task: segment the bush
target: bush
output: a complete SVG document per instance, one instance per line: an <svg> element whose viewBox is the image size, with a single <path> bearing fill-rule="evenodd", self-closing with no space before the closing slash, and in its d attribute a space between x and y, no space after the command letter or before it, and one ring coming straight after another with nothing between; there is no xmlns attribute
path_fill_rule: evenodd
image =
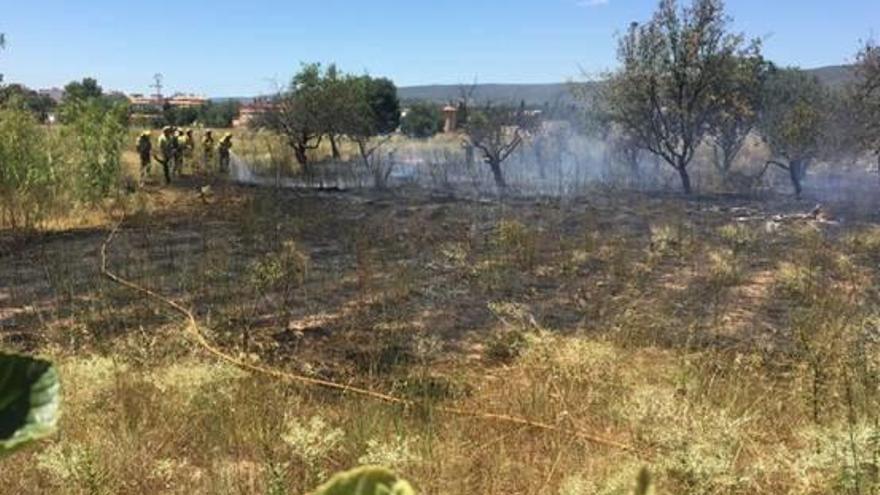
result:
<svg viewBox="0 0 880 495"><path fill-rule="evenodd" d="M32 228L42 220L53 202L58 184L56 168L50 156L46 135L40 128L37 121L31 112L14 106L0 110L0 212L2 212L2 223L14 228Z"/></svg>
<svg viewBox="0 0 880 495"><path fill-rule="evenodd" d="M76 199L92 204L96 203L111 193L118 184L122 169L122 153L127 133L127 108L121 105L115 105L109 109L98 100L87 100L73 103L68 112L69 123L63 130L66 161L72 178Z"/></svg>
<svg viewBox="0 0 880 495"><path fill-rule="evenodd" d="M434 105L426 103L418 103L411 106L401 123L401 130L406 136L417 138L428 138L438 133L442 128L443 122L443 118L439 109Z"/></svg>

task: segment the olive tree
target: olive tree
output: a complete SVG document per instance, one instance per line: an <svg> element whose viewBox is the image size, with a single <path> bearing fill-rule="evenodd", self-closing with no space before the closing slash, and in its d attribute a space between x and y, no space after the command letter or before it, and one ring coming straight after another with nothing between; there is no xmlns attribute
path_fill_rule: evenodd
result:
<svg viewBox="0 0 880 495"><path fill-rule="evenodd" d="M377 187L384 187L391 172L391 167L383 167L374 155L391 137L400 124L400 106L396 87L393 82L385 78L375 78L365 75L363 76L348 76L344 79L345 93L341 100L345 105L336 116L338 128L357 145L360 159L365 168L372 173Z"/></svg>
<svg viewBox="0 0 880 495"><path fill-rule="evenodd" d="M309 172L309 163L308 152L319 147L324 136L325 123L323 82L324 72L320 64L304 64L299 72L295 75L287 88L279 93L274 99L272 109L262 115L259 124L283 135L287 143L293 151L296 159L305 172Z"/></svg>
<svg viewBox="0 0 880 495"><path fill-rule="evenodd" d="M713 150L713 161L717 171L724 177L728 177L735 161L746 141L757 126L762 104L764 87L770 66L761 56L755 44L752 53L747 55L728 58L728 76L720 80L721 88L718 94L721 104L710 120L710 140Z"/></svg>
<svg viewBox="0 0 880 495"><path fill-rule="evenodd" d="M500 191L504 191L507 186L502 167L503 162L522 145L527 134L537 127L538 120L536 115L528 112L522 107L518 108L489 104L479 108L470 109L467 123L464 127L466 138L466 145L471 146L476 149L482 154L483 160L491 169L495 183Z"/></svg>
<svg viewBox="0 0 880 495"><path fill-rule="evenodd" d="M859 111L856 115L859 121L859 133L861 146L874 154L877 160L878 170L880 172L880 47L873 41L868 40L857 56L856 71L855 96L857 105L854 107Z"/></svg>
<svg viewBox="0 0 880 495"><path fill-rule="evenodd" d="M734 58L758 51L755 45L745 46L742 35L728 33L728 20L721 0L696 0L688 7L680 8L676 0L662 0L651 21L643 25L634 23L619 41L618 56L621 67L610 76L606 93L611 118L642 149L658 156L678 172L684 192L689 194L692 189L688 169L700 144L711 128L712 121L729 102L720 97L735 65Z"/></svg>
<svg viewBox="0 0 880 495"><path fill-rule="evenodd" d="M764 93L763 110L759 125L761 136L770 148L774 158L767 163L783 168L788 174L796 195L800 196L802 192L802 184L810 165L820 155L825 122L823 112L827 109L828 93L817 78L795 68L773 70L769 77Z"/></svg>

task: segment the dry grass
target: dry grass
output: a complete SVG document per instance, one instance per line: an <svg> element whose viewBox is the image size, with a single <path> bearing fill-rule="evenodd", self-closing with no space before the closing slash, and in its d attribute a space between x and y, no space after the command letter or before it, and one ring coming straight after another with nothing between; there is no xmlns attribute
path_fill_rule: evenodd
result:
<svg viewBox="0 0 880 495"><path fill-rule="evenodd" d="M330 196L295 192L266 193L219 185L209 207L187 188L160 190L149 185L131 200L140 203L114 247L111 263L123 275L192 306L214 340L230 353L291 371L394 393L420 404L406 409L255 377L206 358L180 332L176 315L98 277L95 255L104 233L98 228L70 229L22 242L4 254L0 275L0 337L5 347L47 355L61 363L66 411L58 437L3 462L0 484L13 493L303 493L334 470L376 461L399 469L425 493L628 494L642 466L651 469L658 493L701 494L869 493L876 482L876 378L880 363L875 343L877 291L876 231L853 222L840 227L787 224L770 234L760 224L736 223L724 199L711 204L644 195L601 193L566 203L510 199L505 204L435 201L425 195ZM565 428L576 428L637 447L643 456L594 445L576 437L440 414L436 405L525 416ZM803 206L767 203L749 205L781 212Z"/></svg>

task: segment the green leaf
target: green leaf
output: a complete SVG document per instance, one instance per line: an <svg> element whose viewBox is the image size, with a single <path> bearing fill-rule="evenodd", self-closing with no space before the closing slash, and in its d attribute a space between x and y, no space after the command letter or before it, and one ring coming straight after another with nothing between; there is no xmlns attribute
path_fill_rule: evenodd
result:
<svg viewBox="0 0 880 495"><path fill-rule="evenodd" d="M329 481L317 489L312 495L412 495L416 493L409 483L385 468L373 466L366 466L337 474Z"/></svg>
<svg viewBox="0 0 880 495"><path fill-rule="evenodd" d="M54 431L60 411L60 387L56 370L50 362L17 355L0 354L0 457L32 441L46 437Z"/></svg>

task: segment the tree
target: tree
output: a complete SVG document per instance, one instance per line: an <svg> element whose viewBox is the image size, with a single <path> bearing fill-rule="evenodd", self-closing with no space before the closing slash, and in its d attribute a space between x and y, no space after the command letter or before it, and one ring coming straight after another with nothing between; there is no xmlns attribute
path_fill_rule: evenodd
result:
<svg viewBox="0 0 880 495"><path fill-rule="evenodd" d="M345 98L346 84L343 76L335 64L330 64L325 72L324 76L321 81L322 89L321 121L331 146L331 154L333 159L337 160L341 158L341 154L338 143L339 137L342 132L340 128L341 124L337 117L345 112Z"/></svg>
<svg viewBox="0 0 880 495"><path fill-rule="evenodd" d="M767 163L775 165L787 171L795 191L796 196L800 197L802 190L802 184L808 168L813 160L818 157L823 136L823 112L827 107L828 94L817 78L795 68L772 70L768 80L762 105L763 109L759 125L760 133L775 157Z"/></svg>
<svg viewBox="0 0 880 495"><path fill-rule="evenodd" d="M347 89L342 99L345 108L338 118L340 124L339 128L353 141L357 144L360 157L364 166L373 173L377 186L382 187L386 182L391 169L382 167L372 159L376 151L390 139L392 133L400 126L400 107L396 87L393 82L385 78L375 78L365 76L348 76L343 83Z"/></svg>
<svg viewBox="0 0 880 495"><path fill-rule="evenodd" d="M688 168L699 145L710 128L711 119L719 114L725 105L725 99L718 97L730 75L733 58L756 50L753 46L743 48L743 36L726 33L728 22L721 0L694 0L690 7L680 9L675 0L662 0L653 18L645 25L632 24L628 32L619 42L618 56L622 67L610 77L606 92L613 121L643 149L660 157L678 172L684 192L689 194L692 189Z"/></svg>
<svg viewBox="0 0 880 495"><path fill-rule="evenodd" d="M443 125L443 116L439 108L435 105L428 103L416 103L411 105L401 123L401 131L406 135L413 138L428 138L433 136L441 130Z"/></svg>
<svg viewBox="0 0 880 495"><path fill-rule="evenodd" d="M471 109L467 124L464 128L467 138L466 143L479 150L483 157L484 162L489 165L496 185L500 191L506 190L507 185L502 168L502 164L523 142L526 135L536 128L538 121L537 117L521 108L517 109L510 107L487 104L483 107L478 109Z"/></svg>
<svg viewBox="0 0 880 495"><path fill-rule="evenodd" d="M198 117L198 121L206 127L225 128L230 127L233 121L239 113L240 107L240 103L234 100L229 100L220 103L216 103L209 101L205 104L199 107Z"/></svg>
<svg viewBox="0 0 880 495"><path fill-rule="evenodd" d="M309 163L308 152L318 148L323 138L326 127L326 119L323 106L325 93L322 81L324 74L320 64L303 64L299 73L294 76L288 88L275 97L272 110L264 113L259 124L282 134L293 151L296 159L307 173Z"/></svg>
<svg viewBox="0 0 880 495"><path fill-rule="evenodd" d="M32 112L41 123L46 121L49 115L56 105L54 100L48 95L41 94L22 85L18 84L12 84L0 87L0 105L4 106L13 105L20 105L24 108Z"/></svg>
<svg viewBox="0 0 880 495"><path fill-rule="evenodd" d="M79 81L74 81L67 84L64 88L63 98L62 102L66 102L76 100L85 100L95 98L99 98L103 96L103 89L98 83L96 79L87 77Z"/></svg>
<svg viewBox="0 0 880 495"><path fill-rule="evenodd" d="M727 62L731 64L728 70L729 77L721 79L722 87L718 94L722 104L710 121L710 133L714 156L714 165L725 179L729 174L735 161L747 139L754 130L758 123L763 95L763 91L770 65L764 61L754 44L754 52L745 56L732 57Z"/></svg>
<svg viewBox="0 0 880 495"><path fill-rule="evenodd" d="M860 124L860 143L862 147L875 154L880 172L880 47L874 41L868 40L857 56L856 70L857 82L855 83L854 94L857 104L855 108L859 111L856 115Z"/></svg>
<svg viewBox="0 0 880 495"><path fill-rule="evenodd" d="M96 80L92 78L85 78L80 81L73 81L65 86L61 103L58 108L59 117L63 123L68 124L76 118L83 104L95 104L106 112L110 113L122 123L127 125L129 109L128 99L120 93L105 94L103 90Z"/></svg>

